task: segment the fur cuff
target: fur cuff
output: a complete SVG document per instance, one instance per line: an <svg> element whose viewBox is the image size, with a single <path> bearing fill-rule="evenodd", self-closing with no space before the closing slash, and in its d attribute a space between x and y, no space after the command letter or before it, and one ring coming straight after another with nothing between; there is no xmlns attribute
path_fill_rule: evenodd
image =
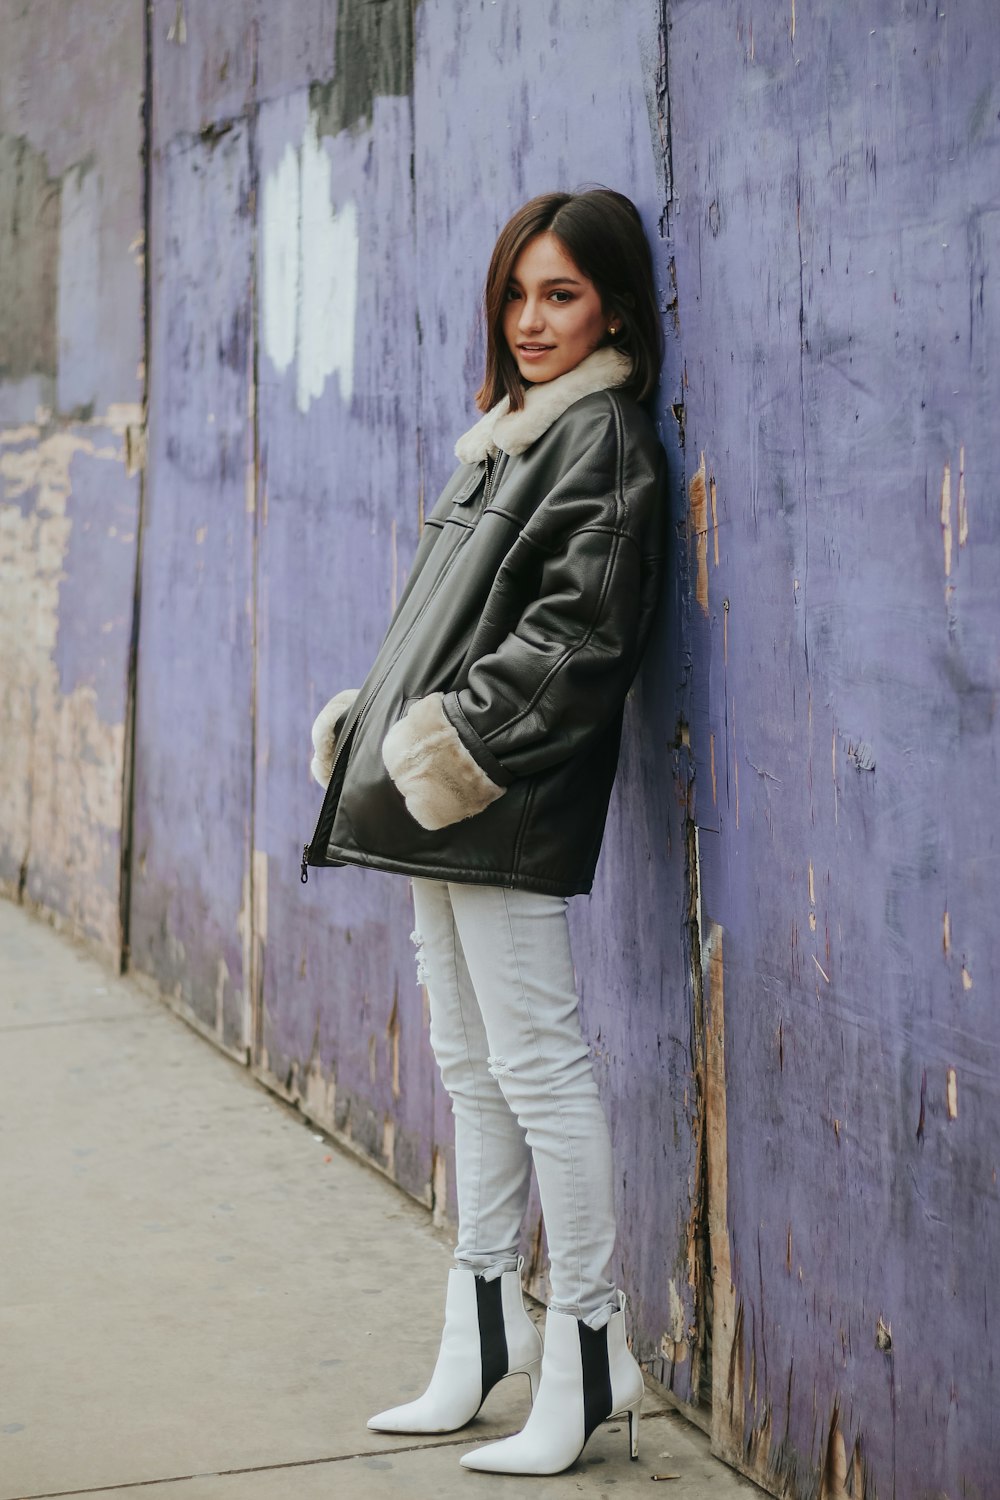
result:
<svg viewBox="0 0 1000 1500"><path fill-rule="evenodd" d="M312 726L311 736L315 754L311 762L310 770L315 780L324 788L328 786L332 772L337 733L342 721L353 704L359 690L349 689L341 692L329 701L316 718Z"/></svg>
<svg viewBox="0 0 1000 1500"><path fill-rule="evenodd" d="M476 815L501 796L506 789L490 779L467 750L443 709L443 695L439 692L414 702L404 717L397 721L388 732L382 745L382 758L412 817L425 829L434 831Z"/></svg>

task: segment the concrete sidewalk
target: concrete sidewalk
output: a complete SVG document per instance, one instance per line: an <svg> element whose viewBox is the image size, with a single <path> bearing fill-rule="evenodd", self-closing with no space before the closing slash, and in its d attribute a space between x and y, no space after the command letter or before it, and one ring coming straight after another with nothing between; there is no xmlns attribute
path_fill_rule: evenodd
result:
<svg viewBox="0 0 1000 1500"><path fill-rule="evenodd" d="M424 1212L383 1179L329 1144L163 1007L10 903L0 901L0 1500L102 1493L169 1500L283 1500L474 1496L648 1495L652 1476L680 1476L664 1488L671 1500L723 1500L762 1493L710 1457L706 1439L649 1392L640 1431L640 1460L629 1463L625 1424L602 1427L572 1470L549 1480L504 1479L464 1472L457 1459L466 1448L519 1428L527 1412L527 1382L508 1380L491 1395L480 1418L460 1434L426 1439L378 1436L364 1426L370 1412L419 1392L434 1362L449 1254Z"/></svg>

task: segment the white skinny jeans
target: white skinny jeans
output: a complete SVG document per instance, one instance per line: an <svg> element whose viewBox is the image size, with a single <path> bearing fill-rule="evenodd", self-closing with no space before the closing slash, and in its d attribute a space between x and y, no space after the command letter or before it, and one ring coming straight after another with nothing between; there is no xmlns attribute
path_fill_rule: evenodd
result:
<svg viewBox="0 0 1000 1500"><path fill-rule="evenodd" d="M520 1230L527 1203L531 1164L534 1160L550 1254L551 1306L600 1328L618 1307L608 1273L616 1234L610 1138L586 1045L581 1035L564 897L489 886L413 879L419 977L429 991L432 1047L453 1106L459 1224L455 1261L459 1267L494 1276L516 1267Z"/></svg>

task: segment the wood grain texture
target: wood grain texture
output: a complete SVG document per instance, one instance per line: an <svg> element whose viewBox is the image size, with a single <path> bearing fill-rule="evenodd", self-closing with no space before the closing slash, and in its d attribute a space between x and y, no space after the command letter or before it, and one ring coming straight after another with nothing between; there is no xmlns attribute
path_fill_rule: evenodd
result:
<svg viewBox="0 0 1000 1500"><path fill-rule="evenodd" d="M854 5L793 11L691 1L671 6L669 89L688 468L700 529L690 546L708 608L695 613L697 820L704 829L701 892L704 920L724 935L728 1192L726 1210L737 1331L727 1371L714 1369L729 1417L715 1426L719 1448L780 1492L851 1496L990 1494L995 1488L997 1275L997 932L992 872L997 852L997 518L992 479L1000 432L996 310L988 270L997 250L1000 32L991 6Z"/></svg>
<svg viewBox="0 0 1000 1500"><path fill-rule="evenodd" d="M250 974L253 927L266 923L266 906L253 880L263 867L252 842L253 710L253 556L257 500L252 420L254 359L250 273L253 237L250 127L242 121L221 132L190 131L174 117L170 96L154 93L152 171L149 462L141 592L140 664L136 719L134 860L131 923L133 963L223 1044L241 1055L250 1041ZM153 31L154 78L160 51L171 47L160 26ZM198 38L192 25L186 44L197 54Z"/></svg>

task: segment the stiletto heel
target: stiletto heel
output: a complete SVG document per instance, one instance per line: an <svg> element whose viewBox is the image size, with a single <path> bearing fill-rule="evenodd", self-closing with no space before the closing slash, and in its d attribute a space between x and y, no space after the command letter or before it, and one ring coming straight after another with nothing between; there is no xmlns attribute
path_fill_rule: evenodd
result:
<svg viewBox="0 0 1000 1500"><path fill-rule="evenodd" d="M638 1459L638 1447L640 1412L640 1405L636 1406L628 1410L629 1437L630 1447L630 1458L634 1461Z"/></svg>

